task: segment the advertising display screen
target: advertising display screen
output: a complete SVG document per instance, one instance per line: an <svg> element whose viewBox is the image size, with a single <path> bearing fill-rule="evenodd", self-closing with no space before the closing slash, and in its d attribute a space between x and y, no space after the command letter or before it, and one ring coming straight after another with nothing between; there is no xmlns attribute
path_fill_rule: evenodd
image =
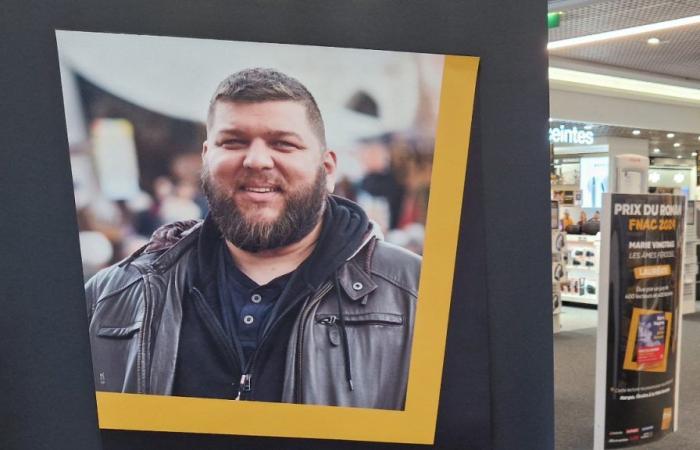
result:
<svg viewBox="0 0 700 450"><path fill-rule="evenodd" d="M602 194L609 192L608 179L608 175L609 157L591 157L589 158L581 158L580 163L580 186L582 193L582 201L581 206L585 208L601 208L602 204Z"/></svg>
<svg viewBox="0 0 700 450"><path fill-rule="evenodd" d="M595 449L621 448L657 440L676 428L678 402L678 372L681 322L680 307L682 297L683 241L685 222L685 197L665 195L609 194L604 197L606 201L605 210L610 212L603 223L603 260L601 264L601 286L609 286L601 291L597 358Z"/></svg>

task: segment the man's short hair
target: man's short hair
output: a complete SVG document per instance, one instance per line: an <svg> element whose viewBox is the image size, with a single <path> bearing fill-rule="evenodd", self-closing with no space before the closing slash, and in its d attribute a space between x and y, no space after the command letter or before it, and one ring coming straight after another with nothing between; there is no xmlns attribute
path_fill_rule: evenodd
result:
<svg viewBox="0 0 700 450"><path fill-rule="evenodd" d="M305 107L308 119L321 144L322 149L326 148L325 129L321 113L313 96L303 84L294 78L273 69L265 68L250 68L231 74L219 84L210 101L207 120L207 124L211 125L214 109L216 102L221 100L225 101L254 103L270 101L293 101L301 103Z"/></svg>

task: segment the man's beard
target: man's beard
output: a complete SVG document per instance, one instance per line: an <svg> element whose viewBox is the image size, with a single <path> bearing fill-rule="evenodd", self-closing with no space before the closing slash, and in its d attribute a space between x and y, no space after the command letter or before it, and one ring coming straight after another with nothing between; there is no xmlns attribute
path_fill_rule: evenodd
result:
<svg viewBox="0 0 700 450"><path fill-rule="evenodd" d="M320 219L327 193L326 188L326 174L324 168L320 166L313 183L296 191L287 191L285 197L285 206L276 219L269 221L260 220L256 221L248 220L245 214L238 206L232 196L224 191L212 181L208 168L205 164L202 171L202 186L208 200L211 216L225 239L240 249L253 253L283 247L298 242L312 231ZM233 189L234 195L237 190Z"/></svg>

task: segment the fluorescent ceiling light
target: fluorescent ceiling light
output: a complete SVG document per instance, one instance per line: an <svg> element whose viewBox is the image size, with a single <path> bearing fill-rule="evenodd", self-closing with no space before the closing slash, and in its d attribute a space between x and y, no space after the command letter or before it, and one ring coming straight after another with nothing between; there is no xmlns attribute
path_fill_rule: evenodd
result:
<svg viewBox="0 0 700 450"><path fill-rule="evenodd" d="M634 135L640 135L641 131L640 133L640 130L633 130L632 133Z"/></svg>
<svg viewBox="0 0 700 450"><path fill-rule="evenodd" d="M549 50L559 49L579 45L632 36L651 32L700 23L700 15L654 23L611 31L555 41L548 43L547 48Z"/></svg>
<svg viewBox="0 0 700 450"><path fill-rule="evenodd" d="M676 148L678 148L682 145L678 142L677 142L672 145Z"/></svg>
<svg viewBox="0 0 700 450"><path fill-rule="evenodd" d="M655 153L660 153L660 149L658 148L654 148L653 151Z"/></svg>
<svg viewBox="0 0 700 450"><path fill-rule="evenodd" d="M654 37L647 39L647 43L650 45L657 45L661 43L660 39L655 37Z"/></svg>
<svg viewBox="0 0 700 450"><path fill-rule="evenodd" d="M671 138L675 137L675 134L673 133L667 133L667 138Z"/></svg>
<svg viewBox="0 0 700 450"><path fill-rule="evenodd" d="M555 67L549 67L549 80L575 84L593 86L612 90L646 94L658 97L670 98L686 102L700 102L700 89L696 89L666 84L638 80L616 76L605 75Z"/></svg>

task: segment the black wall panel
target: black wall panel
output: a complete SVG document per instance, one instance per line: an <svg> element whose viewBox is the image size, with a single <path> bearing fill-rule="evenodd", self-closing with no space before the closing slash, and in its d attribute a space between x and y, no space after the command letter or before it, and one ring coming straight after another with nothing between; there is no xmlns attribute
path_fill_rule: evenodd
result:
<svg viewBox="0 0 700 450"><path fill-rule="evenodd" d="M550 284L549 280L547 107L546 1L501 0L493 3L475 0L432 1L402 0L210 1L190 2L161 0L116 2L66 0L51 2L8 0L2 4L1 25L0 129L2 138L0 172L0 355L0 448L7 449L166 449L355 449L426 448L419 446L307 440L106 431L100 433L97 428L82 289L82 279L54 31L60 29L291 43L481 56L466 189L435 449L553 449L553 393Z"/></svg>

